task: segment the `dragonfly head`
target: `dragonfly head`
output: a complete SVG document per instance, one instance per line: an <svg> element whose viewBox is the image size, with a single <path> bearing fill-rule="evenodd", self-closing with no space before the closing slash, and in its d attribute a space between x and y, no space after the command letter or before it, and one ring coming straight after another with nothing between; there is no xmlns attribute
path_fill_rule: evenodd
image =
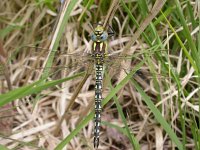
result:
<svg viewBox="0 0 200 150"><path fill-rule="evenodd" d="M94 31L91 36L92 41L97 42L102 42L106 40L107 40L108 36L108 33L105 31L104 30L103 26L99 24L98 24L96 28L95 27Z"/></svg>

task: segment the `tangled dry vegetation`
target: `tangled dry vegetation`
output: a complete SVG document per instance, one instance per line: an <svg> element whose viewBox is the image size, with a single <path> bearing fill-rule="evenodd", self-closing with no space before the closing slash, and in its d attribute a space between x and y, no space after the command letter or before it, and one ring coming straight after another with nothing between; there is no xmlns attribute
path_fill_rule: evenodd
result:
<svg viewBox="0 0 200 150"><path fill-rule="evenodd" d="M65 78L78 74L77 76L65 82L61 82L54 86L45 88L41 92L37 91L30 95L26 95L26 86L40 80L44 73L44 65L48 58L49 46L53 39L52 37L57 27L56 22L59 16L57 12L61 11L60 4L55 2L51 3L44 1L24 0L20 1L16 0L11 1L1 0L0 9L0 25L2 41L1 51L0 55L8 62L3 68L1 73L2 79L1 90L2 94L19 88L25 87L24 91L13 101L1 107L0 114L0 127L1 135L0 144L10 149L30 150L39 149L45 149L50 150L55 149L60 142L72 133L86 116L94 109L94 88L95 84L94 71L90 73L92 75L85 75L92 62L91 58L87 55L91 49L91 41L89 36L92 32L91 25L100 20L104 21L107 17L107 10L111 7L111 3L96 1L86 9L85 2L79 1L71 13L67 24L62 34L58 49L47 77L48 82ZM112 18L109 18L109 23L113 28L116 34L109 39L109 53L113 55L106 61L107 75L104 80L103 98L113 92L112 88L118 86L133 68L143 60L145 61L139 71L133 77L139 84L157 108L179 138L181 142L183 141L179 106L191 112L185 112L196 117L198 109L197 101L192 104L189 100L192 95L195 101L197 97L195 90L198 90L198 86L193 75L194 70L187 58L184 58L180 47L173 41L176 39L174 34L166 23L163 18L159 20L153 19L151 15L155 15L162 16L159 12L153 9L154 3L150 2L148 8L151 12L145 19L138 13L139 9L138 3L133 1L126 4L141 26L138 29L131 20L129 15L122 6L122 3L118 4ZM116 94L117 100L122 108L123 115L126 117L126 122L130 132L139 141L140 149L144 150L149 149L173 149L177 143L173 141L164 127L164 129L156 117L151 107L143 101L143 97L130 80ZM113 95L113 98L104 106L102 114L102 125L99 149L104 150L108 149L113 150L123 150L133 149L133 144L129 138L127 131L125 133L125 124L120 114ZM93 121L89 119L85 127L83 123L81 128L66 145L64 148L70 150L84 150L93 149ZM194 143L191 131L187 129L191 125L186 123L187 137L186 144L187 149L194 149ZM170 69L182 74L181 75L180 81L181 91L171 75ZM170 70L163 70L163 64L167 64L172 63L173 68L167 68ZM152 20L155 33L149 28L143 32ZM76 96L75 94L83 79L85 79L83 86ZM151 44L147 43L145 39L140 35L146 33L147 37ZM63 116L65 114L62 124L59 127L59 121ZM177 27L177 32L184 30L180 27ZM137 36L136 42L129 43ZM128 46L128 51L124 52L124 48ZM7 55L3 55L2 51L6 51ZM177 50L176 52L171 52L170 49ZM65 112L69 105L72 106ZM167 9L168 3L163 9ZM154 37L153 33L160 37ZM184 87L189 91L183 91ZM192 90L194 94L189 94ZM185 71L181 71L184 67Z"/></svg>

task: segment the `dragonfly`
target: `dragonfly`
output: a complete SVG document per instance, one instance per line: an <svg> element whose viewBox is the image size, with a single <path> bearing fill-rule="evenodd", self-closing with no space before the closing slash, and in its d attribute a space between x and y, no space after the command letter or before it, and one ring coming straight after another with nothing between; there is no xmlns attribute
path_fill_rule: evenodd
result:
<svg viewBox="0 0 200 150"><path fill-rule="evenodd" d="M105 29L101 23L98 23L94 29L93 28L93 32L90 37L91 37L92 42L91 55L87 56L86 55L87 59L86 61L90 60L94 61L95 75L95 89L94 104L95 102L94 109L95 114L94 117L94 135L93 144L95 148L98 148L100 139L101 120L101 116L102 108L101 103L103 98L102 94L103 82L103 78L104 70L106 65L114 64L115 60L119 59L123 60L137 58L143 54L145 54L145 51L142 51L136 55L116 56L116 58L114 58L113 54L108 52L108 42L109 38L113 36L114 33L109 31ZM74 65L73 63L67 67L72 67L77 66L76 62ZM64 66L55 66L56 69L60 67L62 69L66 67ZM68 56L73 56L72 54L68 54ZM38 70L43 68L34 68ZM113 58L110 62L110 57L111 59L113 56ZM111 27L108 28L112 31ZM33 67L29 69L33 70ZM79 64L77 65L81 65L83 64ZM149 51L148 48L147 51Z"/></svg>
<svg viewBox="0 0 200 150"><path fill-rule="evenodd" d="M96 58L95 59L95 107L94 126L94 146L96 149L99 145L100 126L101 120L101 113L102 109L101 104L103 98L102 97L102 90L103 84L102 80L103 78L104 62L104 58L107 57L108 52L107 51L107 45L108 33L105 31L103 26L99 23L95 29L91 36L92 42L93 40L92 49L92 57Z"/></svg>

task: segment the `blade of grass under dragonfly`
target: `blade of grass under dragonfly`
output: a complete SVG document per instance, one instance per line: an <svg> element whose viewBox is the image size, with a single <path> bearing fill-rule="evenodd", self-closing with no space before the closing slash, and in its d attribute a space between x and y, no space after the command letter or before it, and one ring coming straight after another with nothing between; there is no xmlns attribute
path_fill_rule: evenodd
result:
<svg viewBox="0 0 200 150"><path fill-rule="evenodd" d="M56 126L56 129L54 131L54 135L58 135L60 128L61 125L63 121L67 116L68 118L67 113L72 105L74 104L75 100L77 97L85 82L91 74L91 73L93 69L92 70L93 65L90 65L88 68L84 77L75 90L75 91L72 96L69 102L69 103L66 108L63 115L62 115L60 120L58 122Z"/></svg>

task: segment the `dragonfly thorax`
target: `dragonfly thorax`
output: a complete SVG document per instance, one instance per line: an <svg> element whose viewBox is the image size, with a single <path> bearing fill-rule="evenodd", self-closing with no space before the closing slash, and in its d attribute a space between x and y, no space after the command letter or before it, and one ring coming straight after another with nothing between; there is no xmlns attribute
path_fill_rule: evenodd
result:
<svg viewBox="0 0 200 150"><path fill-rule="evenodd" d="M105 57L107 57L107 54L105 53L94 53L90 55L94 58L94 59L97 65L98 64L103 64L104 62Z"/></svg>
<svg viewBox="0 0 200 150"><path fill-rule="evenodd" d="M94 42L92 46L92 57L96 58L94 59L96 60L100 60L100 61L104 59L107 55L107 42L105 41L103 42Z"/></svg>

